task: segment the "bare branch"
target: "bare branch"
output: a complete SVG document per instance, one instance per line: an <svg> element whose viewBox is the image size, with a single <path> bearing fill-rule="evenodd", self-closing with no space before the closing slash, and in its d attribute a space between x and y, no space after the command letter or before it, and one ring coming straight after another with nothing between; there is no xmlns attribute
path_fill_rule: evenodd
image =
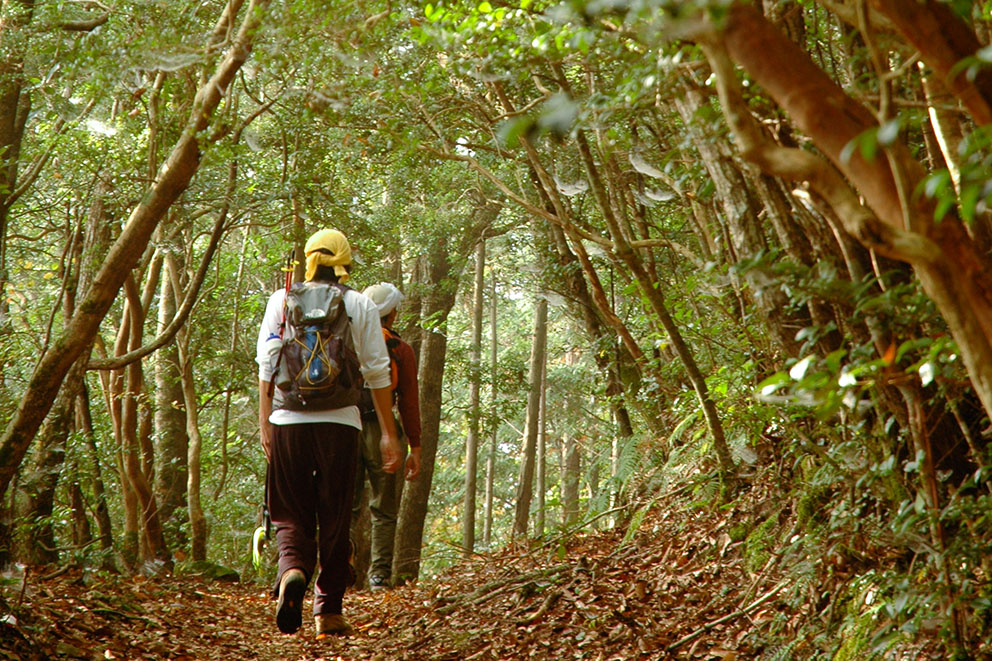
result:
<svg viewBox="0 0 992 661"><path fill-rule="evenodd" d="M105 13L93 18L74 21L65 21L58 24L60 29L72 32L89 32L104 24L109 20L110 14Z"/></svg>

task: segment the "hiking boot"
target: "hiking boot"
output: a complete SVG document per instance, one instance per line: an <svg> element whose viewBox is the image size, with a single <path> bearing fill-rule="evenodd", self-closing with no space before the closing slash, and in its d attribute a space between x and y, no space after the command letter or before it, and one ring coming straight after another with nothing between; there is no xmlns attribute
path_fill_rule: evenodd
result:
<svg viewBox="0 0 992 661"><path fill-rule="evenodd" d="M321 614L315 616L315 623L318 640L323 639L329 636L349 636L355 631L347 620L340 614Z"/></svg>
<svg viewBox="0 0 992 661"><path fill-rule="evenodd" d="M374 575L369 578L369 586L371 591L382 591L387 590L391 587L389 578L381 575Z"/></svg>
<svg viewBox="0 0 992 661"><path fill-rule="evenodd" d="M302 604L307 584L306 576L300 569L288 569L283 575L280 582L279 595L276 610L276 619L279 630L283 633L292 634L299 630L302 623Z"/></svg>

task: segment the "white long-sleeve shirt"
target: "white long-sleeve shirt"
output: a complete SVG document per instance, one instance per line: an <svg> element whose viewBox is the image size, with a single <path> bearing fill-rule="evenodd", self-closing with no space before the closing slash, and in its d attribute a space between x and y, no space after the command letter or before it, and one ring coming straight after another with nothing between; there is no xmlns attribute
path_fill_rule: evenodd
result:
<svg viewBox="0 0 992 661"><path fill-rule="evenodd" d="M348 288L344 297L345 309L351 321L351 329L354 346L360 362L360 369L367 386L373 388L382 388L391 386L390 360L381 329L379 313L374 303L360 292ZM273 378L275 355L270 349L269 340L280 337L280 327L284 312L285 289L276 290L269 298L259 332L256 350L256 361L259 367L258 374L260 381L270 382ZM272 424L282 425L321 422L329 422L348 425L361 429L361 420L358 406L320 411L293 411L274 407L269 419Z"/></svg>

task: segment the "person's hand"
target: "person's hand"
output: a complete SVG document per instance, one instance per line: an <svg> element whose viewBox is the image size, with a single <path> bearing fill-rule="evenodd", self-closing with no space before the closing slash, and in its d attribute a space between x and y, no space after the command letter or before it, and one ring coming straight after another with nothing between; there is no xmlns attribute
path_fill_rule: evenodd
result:
<svg viewBox="0 0 992 661"><path fill-rule="evenodd" d="M387 434L383 433L380 440L380 448L383 470L387 473L391 474L395 473L400 469L401 461L401 454L399 444L396 438Z"/></svg>
<svg viewBox="0 0 992 661"><path fill-rule="evenodd" d="M406 462L405 480L412 481L419 475L421 467L421 450L420 445L416 447L411 447Z"/></svg>

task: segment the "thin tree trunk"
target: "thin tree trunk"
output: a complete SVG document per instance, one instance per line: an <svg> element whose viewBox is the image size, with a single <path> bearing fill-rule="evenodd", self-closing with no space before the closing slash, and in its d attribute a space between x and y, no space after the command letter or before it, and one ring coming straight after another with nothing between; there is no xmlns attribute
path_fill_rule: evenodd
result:
<svg viewBox="0 0 992 661"><path fill-rule="evenodd" d="M20 555L32 564L48 564L58 561L53 523L57 484L64 469L69 435L73 430L75 400L86 370L80 373L78 360L70 371L40 432L31 467L20 479L19 490L24 496L20 516L31 524L26 528ZM82 260L85 233L83 225L67 230L68 245L64 251L62 313L65 320L72 317L77 289L87 284L87 274L80 275L80 270L88 267L92 262Z"/></svg>
<svg viewBox="0 0 992 661"><path fill-rule="evenodd" d="M421 281L430 290L422 297L419 311L421 319L434 321L438 330L426 333L419 347L419 365L420 399L422 420L421 471L418 478L404 485L398 518L394 555L393 577L401 581L416 579L419 573L424 527L435 465L440 426L442 388L446 349L445 323L454 304L456 287L451 281L457 282L460 273L452 264L447 237L442 237L423 262L424 275ZM501 206L490 202L476 191L472 225L460 236L455 252L460 261L465 259L500 212Z"/></svg>
<svg viewBox="0 0 992 661"><path fill-rule="evenodd" d="M232 397L234 391L233 372L232 370L232 378L228 383L225 395L221 433L221 454L222 464L220 477L213 495L214 501L219 498L225 486L229 470L228 449L227 451ZM240 338L240 327L241 297L235 297L229 349L232 356L237 352ZM238 261L238 269L235 281L235 291L242 291L245 263L249 237L248 228L243 228L242 243Z"/></svg>
<svg viewBox="0 0 992 661"><path fill-rule="evenodd" d="M82 366L77 362L69 372L36 443L36 456L31 468L20 482L19 489L27 496L20 515L33 524L28 528L28 537L23 540L25 557L31 564L51 564L58 561L52 517L54 511L56 486L64 467L68 439L74 418L74 402L81 388L80 382L85 372L85 358Z"/></svg>
<svg viewBox="0 0 992 661"><path fill-rule="evenodd" d="M768 249L758 212L763 210L739 165L720 152L714 137L701 135L693 116L706 104L703 95L697 90L686 86L685 95L674 103L694 142L706 170L713 182L719 199L723 205L723 222L726 228L725 234L729 239L731 265L754 260ZM775 342L787 356L797 357L802 344L795 339L798 330L809 325L809 317L797 318L792 312L787 295L778 283L778 278L772 274L770 265L754 265L741 271L731 270L731 277L742 280L748 293L744 295L754 306L768 327Z"/></svg>
<svg viewBox="0 0 992 661"><path fill-rule="evenodd" d="M24 87L25 80L24 59L30 48L30 38L27 32L32 19L35 6L35 0L15 0L3 3L4 17L0 32L0 45L4 50L4 56L0 60L0 156L3 160L0 164L0 316L0 324L9 324L7 287L7 239L9 214L18 188L18 173L22 142L31 103L30 93ZM0 384L2 384L4 370L0 369ZM5 489L0 489L1 496Z"/></svg>
<svg viewBox="0 0 992 661"><path fill-rule="evenodd" d="M202 438L199 431L198 412L192 361L188 345L189 339L187 330L180 333L184 336L180 341L180 359L182 363L183 386L186 402L187 434L189 438L187 496L188 510L191 532L191 556L194 561L206 560L207 527L201 499L201 470Z"/></svg>
<svg viewBox="0 0 992 661"><path fill-rule="evenodd" d="M22 516L35 523L29 528L25 557L35 563L52 563L58 560L55 541L55 532L52 524L57 484L64 469L68 446L68 438L74 427L76 403L85 383L85 364L88 360L90 350L85 350L69 371L42 429L37 442L33 466L21 483L20 490L27 495ZM64 253L62 272L64 283L62 310L63 317L67 320L72 318L78 293L89 286L109 242L109 231L100 227L105 224L104 201L105 187L98 183L85 223L69 229L68 246Z"/></svg>
<svg viewBox="0 0 992 661"><path fill-rule="evenodd" d="M191 556L194 561L206 560L207 527L201 499L201 469L202 439L199 428L198 413L198 401L194 378L192 356L190 352L190 334L188 325L179 330L177 341L181 372L181 380L184 399L186 403L186 434L189 440L187 460L188 472L187 476L186 495L191 536ZM174 256L170 254L166 258L166 265L169 278L175 292L181 289L181 272Z"/></svg>
<svg viewBox="0 0 992 661"><path fill-rule="evenodd" d="M549 224L549 233L557 254L557 260L565 279L565 284L576 314L582 320L584 329L590 344L597 346L606 341L609 335L603 322L603 318L615 320L611 325L617 329L623 328L623 332L618 334L622 339L622 345L628 355L634 357L633 366L640 378L650 378L658 381L650 371L642 369L643 365L638 362L637 355L644 357L623 323L615 313L600 284L593 265L584 252L582 261L571 248L564 230L557 225ZM606 381L606 394L610 399L610 407L617 419L630 421L624 396L625 390L620 375L622 355L620 351L607 352L598 350L593 352L594 359ZM660 425L664 417L654 410L654 416ZM590 293L590 286L600 288L595 296ZM639 354L631 353L633 347ZM576 242L581 249L581 242Z"/></svg>
<svg viewBox="0 0 992 661"><path fill-rule="evenodd" d="M490 327L491 331L490 346L490 370L491 374L490 405L490 423L489 446L486 467L486 479L483 540L487 548L491 548L493 519L495 475L498 446L498 431L497 414L498 348L497 301L496 274L494 268L491 272L490 307Z"/></svg>
<svg viewBox="0 0 992 661"><path fill-rule="evenodd" d="M536 473L536 508L535 535L540 538L545 534L546 520L545 512L546 502L547 478L547 440L546 427L547 363L546 358L541 367L540 390L538 413L538 437L536 458L537 462Z"/></svg>
<svg viewBox="0 0 992 661"><path fill-rule="evenodd" d="M478 241L476 249L472 317L472 341L470 353L470 384L468 421L469 429L466 441L463 520L462 531L462 544L463 552L468 558L474 550L475 542L477 475L477 460L479 443L481 414L480 401L481 377L481 355L484 297L484 273L486 257L485 239Z"/></svg>
<svg viewBox="0 0 992 661"><path fill-rule="evenodd" d="M80 483L78 466L73 462L68 472L68 486L70 503L71 519L72 545L78 548L82 548L89 545L92 540L92 534L90 522L86 510L85 498Z"/></svg>
<svg viewBox="0 0 992 661"><path fill-rule="evenodd" d="M564 463L561 481L562 485L562 501L563 507L562 518L565 525L572 525L578 520L579 508L580 460L580 449L573 434L565 434L563 438L564 450Z"/></svg>
<svg viewBox="0 0 992 661"><path fill-rule="evenodd" d="M131 570L138 565L140 558L140 527L137 496L128 478L124 463L125 443L122 424L122 408L124 379L122 370L115 370L111 372L100 372L99 376L106 408L111 419L114 441L114 459L120 485L124 523L121 540L120 555L126 569ZM117 339L114 346L114 354L119 355L127 350L126 342L129 313L125 304Z"/></svg>
<svg viewBox="0 0 992 661"><path fill-rule="evenodd" d="M127 388L123 396L121 411L121 430L123 442L123 464L126 476L137 497L141 509L142 537L142 561L157 560L167 564L170 562L158 512L157 501L142 464L144 453L141 444L139 429L140 407L145 398L142 364L136 361L126 368ZM127 294L127 313L130 318L128 348L135 349L141 346L144 311L132 276L124 283Z"/></svg>
<svg viewBox="0 0 992 661"><path fill-rule="evenodd" d="M536 307L528 381L528 394L526 414L526 422L517 487L513 534L523 536L527 534L534 484L538 430L541 374L545 360L545 353L547 330L547 299L541 295Z"/></svg>
<svg viewBox="0 0 992 661"><path fill-rule="evenodd" d="M82 388L77 401L77 416L80 421L79 426L85 436L90 449L92 461L91 474L92 474L91 487L95 504L94 511L100 543L100 548L103 553L101 568L108 570L116 570L112 554L113 546L113 528L106 496L106 491L97 443L90 408L89 391L84 379Z"/></svg>

